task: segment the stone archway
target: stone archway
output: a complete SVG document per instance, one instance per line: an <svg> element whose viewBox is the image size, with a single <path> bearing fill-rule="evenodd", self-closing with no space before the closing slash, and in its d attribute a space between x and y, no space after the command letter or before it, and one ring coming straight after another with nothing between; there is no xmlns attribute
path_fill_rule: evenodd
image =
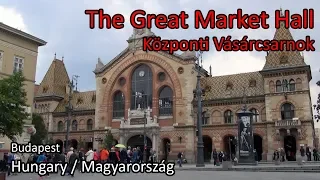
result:
<svg viewBox="0 0 320 180"><path fill-rule="evenodd" d="M117 79L126 69L126 68L135 64L140 63L149 62L157 65L163 68L167 73L168 74L170 74L171 81L173 82L173 87L175 94L175 101L177 101L177 103L181 103L182 94L182 90L181 86L176 70L161 57L154 55L148 54L142 53L144 54L138 54L125 60L125 62L123 62L121 66L119 66L109 79L108 83L107 83L105 91L103 94L103 103L99 108L101 112L105 112L107 113L98 115L102 117L106 116L108 117L106 123L106 126L110 124L112 120L109 116L111 116L111 110L107 107L111 106L110 102L112 101L108 100L111 98L110 94L112 94L112 90L115 84Z"/></svg>
<svg viewBox="0 0 320 180"><path fill-rule="evenodd" d="M127 140L127 147L135 148L139 147L143 152L144 148L144 136L142 135L135 135L131 137ZM150 138L148 137L146 137L147 145L147 149L151 149L152 147L152 142Z"/></svg>
<svg viewBox="0 0 320 180"><path fill-rule="evenodd" d="M205 162L210 162L211 158L212 148L212 143L213 145L211 137L207 136L204 135L203 137L204 153L204 158Z"/></svg>
<svg viewBox="0 0 320 180"><path fill-rule="evenodd" d="M256 134L254 134L254 150L255 148L257 153L258 159L258 161L261 161L262 160L263 146L263 139L260 135Z"/></svg>
<svg viewBox="0 0 320 180"><path fill-rule="evenodd" d="M171 151L170 147L171 149L171 143L170 139L167 138L163 138L162 140L161 149L163 156L163 158L166 162L168 159L169 152Z"/></svg>
<svg viewBox="0 0 320 180"><path fill-rule="evenodd" d="M78 144L79 144L77 140L75 139L71 139L70 143L70 147L73 147L74 149L78 149Z"/></svg>
<svg viewBox="0 0 320 180"><path fill-rule="evenodd" d="M296 159L297 143L296 138L292 135L288 135L284 137L284 147L283 147L286 154L286 159L289 161L295 161Z"/></svg>
<svg viewBox="0 0 320 180"><path fill-rule="evenodd" d="M64 144L62 140L58 139L54 142L57 144L59 144L60 148L59 146L59 152L62 153L63 153Z"/></svg>

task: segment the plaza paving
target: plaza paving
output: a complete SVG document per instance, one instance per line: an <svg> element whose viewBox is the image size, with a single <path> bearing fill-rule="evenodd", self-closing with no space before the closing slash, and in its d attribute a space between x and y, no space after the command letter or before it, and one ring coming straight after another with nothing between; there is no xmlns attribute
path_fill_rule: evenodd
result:
<svg viewBox="0 0 320 180"><path fill-rule="evenodd" d="M211 179L228 180L232 179L241 180L273 180L277 179L286 180L300 180L304 179L311 180L319 180L320 173L296 173L274 172L241 172L211 171L177 171L174 176L169 177L164 174L136 174L132 173L124 174L119 174L113 177L106 177L100 174L76 174L74 178L68 177L69 176L62 177L58 175L54 175L44 179L51 180L62 180L66 179L85 180L91 179L100 180L151 180L149 179L156 180L165 180L163 179L179 180L183 179L184 180L206 180ZM8 177L7 180L37 180L38 176L35 174L20 174L16 176Z"/></svg>

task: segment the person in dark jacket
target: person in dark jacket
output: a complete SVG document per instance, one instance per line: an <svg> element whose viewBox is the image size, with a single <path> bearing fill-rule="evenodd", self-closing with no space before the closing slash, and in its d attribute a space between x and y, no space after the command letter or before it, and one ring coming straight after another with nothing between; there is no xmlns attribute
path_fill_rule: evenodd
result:
<svg viewBox="0 0 320 180"><path fill-rule="evenodd" d="M118 162L117 159L116 153L114 148L112 147L109 153L109 162L112 163L117 163Z"/></svg>
<svg viewBox="0 0 320 180"><path fill-rule="evenodd" d="M218 158L218 154L216 150L217 149L213 149L212 154L212 158L214 162L214 166L218 165L217 164Z"/></svg>
<svg viewBox="0 0 320 180"><path fill-rule="evenodd" d="M308 147L307 145L306 150L307 161L311 161L311 150L309 146Z"/></svg>
<svg viewBox="0 0 320 180"><path fill-rule="evenodd" d="M68 171L69 173L73 178L75 172L71 173L72 169L72 168L76 162L77 163L79 161L78 159L79 159L78 155L74 149L74 152L70 155L69 160L68 164L69 163ZM77 159L77 162L76 161Z"/></svg>
<svg viewBox="0 0 320 180"><path fill-rule="evenodd" d="M313 153L314 161L318 161L318 151L315 147L313 150Z"/></svg>
<svg viewBox="0 0 320 180"><path fill-rule="evenodd" d="M126 163L127 161L127 151L124 147L120 152L120 162L122 163Z"/></svg>
<svg viewBox="0 0 320 180"><path fill-rule="evenodd" d="M301 146L300 149L300 154L303 159L305 156L305 150L303 146Z"/></svg>

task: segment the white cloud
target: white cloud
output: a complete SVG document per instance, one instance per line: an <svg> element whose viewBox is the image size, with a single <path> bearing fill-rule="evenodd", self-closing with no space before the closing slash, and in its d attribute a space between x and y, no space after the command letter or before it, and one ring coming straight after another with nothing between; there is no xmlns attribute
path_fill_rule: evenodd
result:
<svg viewBox="0 0 320 180"><path fill-rule="evenodd" d="M204 54L203 62L203 66L206 67L212 66L212 74L215 75L223 75L240 73L258 71L262 69L264 64L264 59L257 57L254 56L253 53L247 52L222 52L218 53L215 53L211 55L206 56L206 54ZM226 68L220 68L222 67L228 67Z"/></svg>
<svg viewBox="0 0 320 180"><path fill-rule="evenodd" d="M18 29L26 32L28 31L27 28L26 24L24 22L22 15L13 8L9 8L2 6L0 6L0 22L4 23L5 24Z"/></svg>

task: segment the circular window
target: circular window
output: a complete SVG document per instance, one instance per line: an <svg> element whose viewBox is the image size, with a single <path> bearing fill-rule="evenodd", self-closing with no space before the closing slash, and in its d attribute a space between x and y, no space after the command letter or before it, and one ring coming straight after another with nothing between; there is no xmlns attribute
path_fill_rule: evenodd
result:
<svg viewBox="0 0 320 180"><path fill-rule="evenodd" d="M184 72L184 69L181 67L178 68L178 73L181 74Z"/></svg>
<svg viewBox="0 0 320 180"><path fill-rule="evenodd" d="M120 86L124 86L126 82L126 79L123 77L122 76L119 80L119 82Z"/></svg>
<svg viewBox="0 0 320 180"><path fill-rule="evenodd" d="M106 78L102 78L102 82L104 85L107 81L107 79Z"/></svg>
<svg viewBox="0 0 320 180"><path fill-rule="evenodd" d="M160 72L158 75L158 80L162 82L163 81L165 80L166 76L167 75L163 72Z"/></svg>

